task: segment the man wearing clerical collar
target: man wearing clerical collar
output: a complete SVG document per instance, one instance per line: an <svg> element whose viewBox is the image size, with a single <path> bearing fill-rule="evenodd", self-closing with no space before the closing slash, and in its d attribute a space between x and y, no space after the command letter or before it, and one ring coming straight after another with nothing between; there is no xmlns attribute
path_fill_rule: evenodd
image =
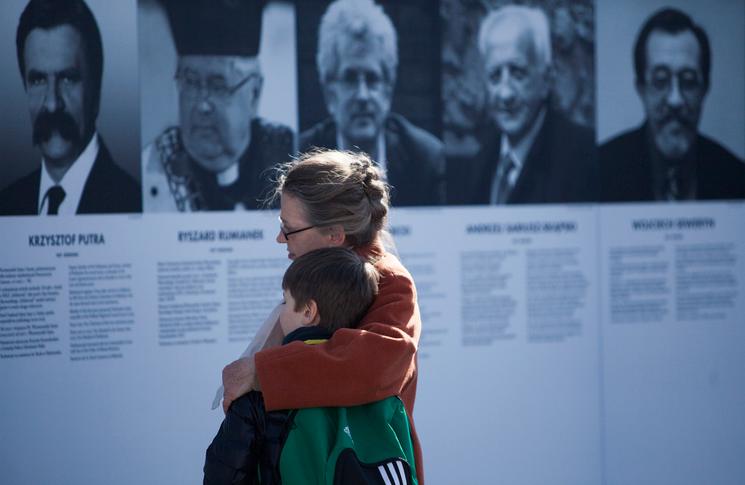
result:
<svg viewBox="0 0 745 485"><path fill-rule="evenodd" d="M173 0L165 4L178 56L175 78L178 94L179 126L166 129L143 152L145 201L145 211L183 211L251 209L262 208L271 187L271 167L286 160L295 152L292 131L285 126L267 123L257 116L263 80L258 57L262 20L262 2L258 0L228 1L195 0L188 2Z"/></svg>
<svg viewBox="0 0 745 485"><path fill-rule="evenodd" d="M595 190L597 174L593 132L576 124L551 106L551 92L553 80L551 41L548 18L541 9L523 6L509 5L490 12L482 21L478 36L478 46L484 65L488 109L491 121L479 136L480 150L475 157L448 169L448 199L452 204L505 204L583 202L596 200Z"/></svg>
<svg viewBox="0 0 745 485"><path fill-rule="evenodd" d="M136 182L113 162L109 153L96 131L95 123L98 115L103 71L103 52L101 36L93 14L82 0L30 0L21 16L16 36L18 60L28 101L33 127L33 143L41 150L42 160L40 168L6 188L0 195L0 214L11 215L141 212L141 192Z"/></svg>
<svg viewBox="0 0 745 485"><path fill-rule="evenodd" d="M710 85L711 49L707 33L686 14L677 9L665 8L654 13L643 25L637 37L634 49L634 62L637 91L644 107L645 119L640 127L618 135L600 147L603 199L610 202L659 200L666 201L745 198L745 164L727 149L698 131L704 101Z"/></svg>

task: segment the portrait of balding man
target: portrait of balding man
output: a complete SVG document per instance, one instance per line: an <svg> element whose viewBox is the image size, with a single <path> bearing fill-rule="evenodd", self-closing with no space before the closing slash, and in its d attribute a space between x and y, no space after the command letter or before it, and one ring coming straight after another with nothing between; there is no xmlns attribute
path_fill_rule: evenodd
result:
<svg viewBox="0 0 745 485"><path fill-rule="evenodd" d="M101 35L95 17L84 0L30 0L19 18L16 39L18 63L31 117L33 144L41 152L40 166L0 192L0 215L38 215L122 213L141 212L142 203L140 187L131 176L116 164L96 126L100 104L104 61Z"/></svg>
<svg viewBox="0 0 745 485"><path fill-rule="evenodd" d="M593 131L572 121L553 106L551 93L553 85L552 50L549 20L542 8L517 5L507 5L491 11L481 21L477 39L485 76L487 110L490 120L478 136L480 149L477 155L448 168L448 196L452 204L510 204L584 202L597 200L597 163Z"/></svg>
<svg viewBox="0 0 745 485"><path fill-rule="evenodd" d="M600 161L602 200L609 202L640 201L667 201L745 198L745 163L721 144L700 132L699 127L705 100L709 90L712 56L709 38L705 30L683 11L673 8L664 8L652 14L642 25L633 48L633 62L635 74L635 88L643 106L644 120L640 126L620 134L600 146L599 153Z"/></svg>

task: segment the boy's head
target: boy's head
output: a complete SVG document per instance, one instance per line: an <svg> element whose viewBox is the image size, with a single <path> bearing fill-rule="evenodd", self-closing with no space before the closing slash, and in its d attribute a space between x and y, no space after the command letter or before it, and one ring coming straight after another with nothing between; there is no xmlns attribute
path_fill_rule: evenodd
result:
<svg viewBox="0 0 745 485"><path fill-rule="evenodd" d="M340 247L330 247L311 251L295 259L284 275L282 285L284 292L285 303L280 314L280 325L285 335L302 326L318 325L331 332L344 327L351 327L357 324L369 307L377 294L379 275L372 265L363 261L358 255L348 248Z"/></svg>

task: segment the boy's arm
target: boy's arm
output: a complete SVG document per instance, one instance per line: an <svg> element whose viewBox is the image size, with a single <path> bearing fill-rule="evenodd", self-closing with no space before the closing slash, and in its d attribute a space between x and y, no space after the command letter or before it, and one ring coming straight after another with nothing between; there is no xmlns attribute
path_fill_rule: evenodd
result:
<svg viewBox="0 0 745 485"><path fill-rule="evenodd" d="M231 484L251 485L257 483L258 477L258 463L260 451L258 447L264 430L264 410L263 401L260 393L252 392L235 401L228 411L215 437L206 452L203 485L226 485Z"/></svg>

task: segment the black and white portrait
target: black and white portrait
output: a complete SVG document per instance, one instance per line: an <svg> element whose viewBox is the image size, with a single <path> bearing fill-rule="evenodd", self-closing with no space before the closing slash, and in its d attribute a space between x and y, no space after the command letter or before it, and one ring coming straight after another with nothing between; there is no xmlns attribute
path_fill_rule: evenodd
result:
<svg viewBox="0 0 745 485"><path fill-rule="evenodd" d="M443 105L444 139L448 156L447 193L450 204L508 204L590 202L597 200L597 162L594 131L594 11L591 1L533 2L527 5L498 1L474 2L466 0L443 0L442 5L443 31Z"/></svg>
<svg viewBox="0 0 745 485"><path fill-rule="evenodd" d="M142 204L137 151L130 148L137 144L138 134L136 103L137 92L134 2L118 2L112 6L109 2L76 0L4 1L1 10L3 14L2 81L7 88L4 97L4 113L0 132L5 148L3 168L0 175L0 215L41 215L140 212Z"/></svg>
<svg viewBox="0 0 745 485"><path fill-rule="evenodd" d="M141 0L139 13L143 143L142 163L144 208L145 212L257 209L264 208L271 189L272 167L287 161L295 152L294 128L296 124L294 26L294 6L289 2L214 0Z"/></svg>
<svg viewBox="0 0 745 485"><path fill-rule="evenodd" d="M439 47L437 3L432 1L378 2L371 0L337 0L332 2L298 2L298 37L306 47L299 48L300 94L300 119L302 131L299 137L299 150L304 151L315 147L365 151L376 161L391 186L391 203L395 206L438 205L444 203L444 178L445 162L442 142L434 135L439 132Z"/></svg>
<svg viewBox="0 0 745 485"><path fill-rule="evenodd" d="M614 2L599 3L599 26L603 28L597 49L604 55L600 72L605 77L599 87L601 189L602 199L609 202L732 199L745 198L745 134L744 45L745 5L740 2L721 2L712 10L710 2L694 1L676 2L675 6L658 2L630 2L621 9Z"/></svg>

